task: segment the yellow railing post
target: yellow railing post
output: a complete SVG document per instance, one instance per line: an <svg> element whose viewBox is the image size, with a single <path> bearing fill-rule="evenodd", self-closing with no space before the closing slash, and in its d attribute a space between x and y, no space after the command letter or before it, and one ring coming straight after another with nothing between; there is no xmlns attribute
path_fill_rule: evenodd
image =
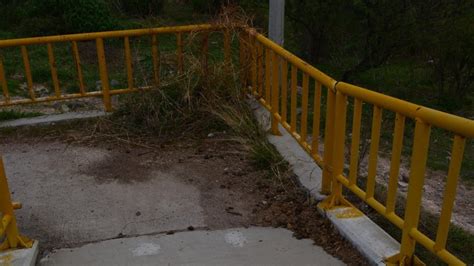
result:
<svg viewBox="0 0 474 266"><path fill-rule="evenodd" d="M28 248L32 246L32 241L24 237L20 236L15 217L14 213L14 209L21 207L21 205L12 203L9 189L8 184L6 178L4 166L2 158L0 156L0 215L1 219L0 230L0 238L2 238L5 233L5 238L4 242L0 246L0 250L8 249L9 248L26 247Z"/></svg>
<svg viewBox="0 0 474 266"><path fill-rule="evenodd" d="M104 47L104 43L102 38L97 38L96 41L97 52L98 58L99 67L101 82L103 101L106 112L111 112L112 110L111 98L110 93L110 87L107 67L106 62Z"/></svg>
<svg viewBox="0 0 474 266"><path fill-rule="evenodd" d="M272 53L272 82L271 86L272 90L271 95L271 133L274 135L282 135L279 131L279 125L277 117L279 114L279 103L280 69L280 61L278 56L276 53Z"/></svg>
<svg viewBox="0 0 474 266"><path fill-rule="evenodd" d="M411 169L410 173L406 207L405 212L405 220L402 231L402 235L400 255L400 262L410 264L414 261L414 254L416 242L411 235L413 229L417 229L419 220L423 190L423 188L430 135L431 126L427 124L419 119L416 119L416 122L413 145L413 150L411 158Z"/></svg>
<svg viewBox="0 0 474 266"><path fill-rule="evenodd" d="M6 78L5 72L3 64L3 59L0 54L0 83L2 87L3 96L4 96L5 102L9 103L10 99L8 88L8 84Z"/></svg>
<svg viewBox="0 0 474 266"><path fill-rule="evenodd" d="M127 79L128 89L132 89L134 88L133 69L132 57L130 45L130 41L128 36L124 37L124 45L125 59L127 75Z"/></svg>
<svg viewBox="0 0 474 266"><path fill-rule="evenodd" d="M57 68L54 55L53 47L51 43L48 43L47 46L48 55L48 59L50 64L50 69L53 82L54 92L55 90L55 95L57 98L61 97L61 93L60 88L58 77Z"/></svg>
<svg viewBox="0 0 474 266"><path fill-rule="evenodd" d="M335 109L336 91L335 86L332 88L328 88L327 92L326 103L327 106L326 111L325 127L324 142L323 167L323 171L321 189L321 193L326 194L331 194L331 184L333 168L333 157L334 131Z"/></svg>
<svg viewBox="0 0 474 266"><path fill-rule="evenodd" d="M76 41L73 41L72 44L72 51L75 64L77 73L77 76L79 84L80 93L81 95L85 95L85 85L84 83L82 71L80 58L78 46Z"/></svg>

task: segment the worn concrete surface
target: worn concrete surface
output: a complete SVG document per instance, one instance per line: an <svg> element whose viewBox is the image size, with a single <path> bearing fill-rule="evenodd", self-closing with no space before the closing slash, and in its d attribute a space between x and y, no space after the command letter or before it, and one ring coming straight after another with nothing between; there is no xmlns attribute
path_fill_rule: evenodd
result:
<svg viewBox="0 0 474 266"><path fill-rule="evenodd" d="M12 265L17 266L32 266L36 265L36 263L38 252L38 241L34 241L32 248L22 249L17 249L2 251L0 251L0 265L4 266L8 266Z"/></svg>
<svg viewBox="0 0 474 266"><path fill-rule="evenodd" d="M133 181L133 184L104 179L99 179L87 170L95 164L117 158L113 151L98 148L74 146L59 142L30 144L16 143L0 146L0 153L3 155L8 179L13 198L22 202L24 207L16 212L22 233L41 242L42 247L65 246L112 238L122 235L135 235L185 229L189 226L200 227L205 226L203 212L199 202L200 195L198 189L184 183L170 173L151 168L146 171L138 172L144 179ZM147 167L145 161L135 166L137 172ZM128 169L122 169L123 174L127 174Z"/></svg>
<svg viewBox="0 0 474 266"><path fill-rule="evenodd" d="M98 117L107 115L107 113L103 111L85 111L81 112L72 112L60 114L48 115L44 115L36 117L18 119L0 122L0 128L10 127L27 126L33 126L42 125L53 124L57 122L74 120L78 119L82 119Z"/></svg>
<svg viewBox="0 0 474 266"><path fill-rule="evenodd" d="M331 257L319 247L313 245L310 240L298 240L292 237L292 232L284 229L250 227L252 228L236 228L227 230L182 232L171 235L165 235L143 236L125 239L116 239L90 244L77 248L54 251L40 261L40 265L46 266L61 265L325 265L344 265L340 261Z"/></svg>

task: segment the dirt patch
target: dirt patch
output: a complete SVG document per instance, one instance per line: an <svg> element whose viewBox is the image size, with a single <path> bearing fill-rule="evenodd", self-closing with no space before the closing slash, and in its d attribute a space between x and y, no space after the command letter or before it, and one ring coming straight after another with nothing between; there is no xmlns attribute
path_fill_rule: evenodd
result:
<svg viewBox="0 0 474 266"><path fill-rule="evenodd" d="M34 131L20 129L3 138L2 142L19 142L58 141L83 147L89 146L112 151L115 155L96 163L83 170L87 175L93 175L97 183L117 182L124 185L134 185L149 181L149 171L156 170L169 172L186 183L197 188L200 193L200 205L204 212L204 222L209 229L220 229L236 227L263 226L282 227L293 231L296 238L310 238L327 252L350 265L367 265L367 261L338 232L327 219L320 215L311 197L297 185L294 174L290 171L275 175L266 170L260 170L254 167L249 156L248 147L236 137L223 132L217 132L192 140L182 141L175 143L161 143L153 139L147 143L142 138L139 146L134 146L132 138L125 143L123 139L116 142L109 138L109 142L99 141L90 137L91 128L95 125L85 123L75 127L63 127L56 131L51 127Z"/></svg>
<svg viewBox="0 0 474 266"><path fill-rule="evenodd" d="M135 149L134 151L126 149L125 152L119 153L113 153L113 155L108 157L104 160L96 162L81 171L81 174L95 177L96 181L99 183L112 182L116 181L119 183L123 183L144 182L150 179L150 173L153 169L152 166L153 159L150 152Z"/></svg>

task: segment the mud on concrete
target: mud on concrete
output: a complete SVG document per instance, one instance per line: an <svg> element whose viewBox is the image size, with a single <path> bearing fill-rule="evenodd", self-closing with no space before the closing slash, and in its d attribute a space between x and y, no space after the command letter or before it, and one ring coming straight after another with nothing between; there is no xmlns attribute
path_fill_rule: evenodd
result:
<svg viewBox="0 0 474 266"><path fill-rule="evenodd" d="M27 129L19 129L12 133L4 135L1 141L0 149L6 160L8 176L16 200L23 201L24 209L18 212L18 219L24 233L40 240L43 247L43 254L52 248L81 246L86 243L129 236L202 229L223 229L237 227L260 226L282 227L293 231L296 238L309 238L330 254L351 265L367 265L366 261L332 226L329 221L319 214L311 197L299 188L291 171L275 176L264 170L256 169L249 158L248 147L233 136L222 132L178 143L156 143L133 145L133 141L123 142L84 141L87 137L86 130L71 127L67 130L63 129L56 134L51 128L33 133Z"/></svg>

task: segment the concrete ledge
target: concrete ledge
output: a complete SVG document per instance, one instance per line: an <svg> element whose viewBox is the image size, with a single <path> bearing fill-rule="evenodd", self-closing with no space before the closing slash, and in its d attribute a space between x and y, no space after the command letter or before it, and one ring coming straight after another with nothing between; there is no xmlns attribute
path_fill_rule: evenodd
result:
<svg viewBox="0 0 474 266"><path fill-rule="evenodd" d="M25 118L19 119L1 122L0 123L0 128L27 126L45 125L58 122L74 120L78 119L82 119L98 117L107 115L107 113L102 111L88 111L84 112L72 112L59 114L38 116L39 117Z"/></svg>
<svg viewBox="0 0 474 266"><path fill-rule="evenodd" d="M340 215L344 212L349 212L348 208L338 208L327 211L320 209L318 210L328 217L341 234L357 248L367 259L373 265L385 265L385 259L398 253L400 247L399 243L369 218L363 214L359 215ZM283 157L287 160L300 183L318 202L326 197L320 193L322 178L322 172L315 162L289 133L280 125L281 136L268 135L268 139L276 148ZM249 101L257 119L265 130L269 130L270 126L270 113L253 99Z"/></svg>
<svg viewBox="0 0 474 266"><path fill-rule="evenodd" d="M0 265L26 266L32 266L36 265L36 261L38 253L38 241L34 241L32 248L26 249L19 249L4 251L0 252Z"/></svg>
<svg viewBox="0 0 474 266"><path fill-rule="evenodd" d="M325 252L321 247L313 245L311 240L299 240L293 237L291 231L280 228L249 227L251 228L234 228L225 230L209 231L186 231L168 235L164 234L115 239L88 244L77 248L55 250L42 259L39 264L43 266L70 265L188 265L305 265L345 265Z"/></svg>

